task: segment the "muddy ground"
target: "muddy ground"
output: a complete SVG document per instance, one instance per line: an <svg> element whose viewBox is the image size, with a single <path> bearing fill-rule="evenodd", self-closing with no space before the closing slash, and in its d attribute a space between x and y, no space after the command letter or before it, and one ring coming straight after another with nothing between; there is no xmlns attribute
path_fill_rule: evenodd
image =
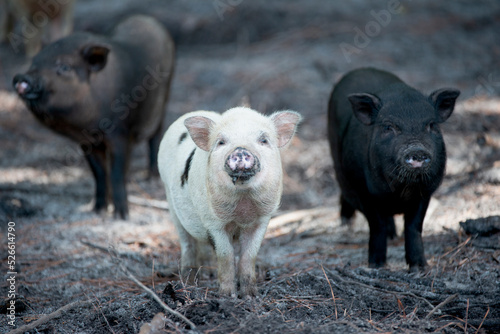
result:
<svg viewBox="0 0 500 334"><path fill-rule="evenodd" d="M5 316L9 291L7 257L7 222L15 222L16 268L15 284L17 299L15 327L41 322L28 333L135 333L164 309L119 269L124 266L171 307L195 324L196 331L190 330L184 321L168 314L154 333L423 333L492 333L500 331L500 222L492 217L500 214L500 3L494 0L420 1L335 1L307 0L113 1L81 0L76 7L74 28L99 32L105 31L118 19L132 12L148 13L160 19L171 31L178 46L176 71L168 111L168 123L187 111L206 109L222 111L244 102L265 113L281 109L295 109L306 117L297 137L284 153L285 189L280 212L271 222L257 261L259 297L252 299L218 298L216 281L205 268L199 272L197 285L185 285L178 277L180 251L177 237L165 206L165 195L160 180L146 180L146 144L140 144L134 151L128 186L131 203L130 221L114 220L110 212L102 217L91 212L94 189L93 178L77 145L40 126L13 93L10 84L13 75L27 68L28 61L6 44L0 47L0 201L1 235L0 333L14 330ZM333 83L347 70L369 65L392 71L425 93L447 85L463 91L453 117L443 126L448 151L447 176L432 200L424 227L424 242L429 268L420 274L408 274L404 258L401 218L397 220L399 237L389 243L387 268L376 270L367 268L368 225L359 214L351 229L340 225L337 200L339 194L326 139L326 106ZM45 316L65 306L51 321ZM466 233L459 223L471 220L465 225L471 234ZM380 19L382 9L391 14ZM341 51L349 43L350 53Z"/></svg>

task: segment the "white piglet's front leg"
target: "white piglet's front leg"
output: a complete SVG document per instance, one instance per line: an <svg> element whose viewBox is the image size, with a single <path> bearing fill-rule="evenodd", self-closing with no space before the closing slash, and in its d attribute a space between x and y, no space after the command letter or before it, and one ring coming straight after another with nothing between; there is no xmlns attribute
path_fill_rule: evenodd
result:
<svg viewBox="0 0 500 334"><path fill-rule="evenodd" d="M235 255L232 243L232 236L223 230L212 230L208 232L210 236L211 242L213 245L217 259L217 265L219 285L219 294L223 296L229 296L236 297L236 287L234 279L235 277Z"/></svg>
<svg viewBox="0 0 500 334"><path fill-rule="evenodd" d="M265 216L260 218L258 223L255 228L243 230L240 235L239 240L241 248L240 249L240 258L238 268L238 280L240 288L240 294L243 296L255 296L257 295L255 263L259 249L265 234L269 222L271 217L269 216Z"/></svg>

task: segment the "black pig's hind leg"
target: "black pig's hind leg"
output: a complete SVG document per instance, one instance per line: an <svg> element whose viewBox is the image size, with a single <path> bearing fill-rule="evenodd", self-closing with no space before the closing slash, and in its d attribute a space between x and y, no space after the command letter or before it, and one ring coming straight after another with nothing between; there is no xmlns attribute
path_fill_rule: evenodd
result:
<svg viewBox="0 0 500 334"><path fill-rule="evenodd" d="M355 208L345 199L343 195L341 195L340 197L341 213L340 211L341 219L341 224L344 225L352 225L352 219L354 216L355 212Z"/></svg>
<svg viewBox="0 0 500 334"><path fill-rule="evenodd" d="M158 167L158 156L159 146L163 136L163 127L161 122L158 128L152 137L148 140L149 150L149 170L148 177L150 178L159 176Z"/></svg>

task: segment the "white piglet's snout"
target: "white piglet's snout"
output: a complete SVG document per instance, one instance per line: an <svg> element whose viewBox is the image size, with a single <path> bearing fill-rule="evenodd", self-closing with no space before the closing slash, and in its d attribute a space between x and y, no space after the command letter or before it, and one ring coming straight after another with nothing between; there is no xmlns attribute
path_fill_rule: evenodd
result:
<svg viewBox="0 0 500 334"><path fill-rule="evenodd" d="M242 296L253 296L257 294L255 270L255 260L271 216L279 206L282 190L282 169L280 151L291 140L301 119L298 113L291 111L282 111L266 116L248 108L238 107L229 110L222 114L204 111L192 112L181 117L170 126L161 142L158 159L160 174L165 186L171 219L177 229L181 246L181 275L192 282L200 265L205 246L210 245L216 254L220 295L236 295L236 279ZM236 255L233 242L240 243L240 253ZM239 263L234 263L239 254Z"/></svg>
<svg viewBox="0 0 500 334"><path fill-rule="evenodd" d="M260 163L259 159L246 149L241 147L238 147L229 155L226 161L225 168L234 185L238 181L247 181L257 173L260 171Z"/></svg>

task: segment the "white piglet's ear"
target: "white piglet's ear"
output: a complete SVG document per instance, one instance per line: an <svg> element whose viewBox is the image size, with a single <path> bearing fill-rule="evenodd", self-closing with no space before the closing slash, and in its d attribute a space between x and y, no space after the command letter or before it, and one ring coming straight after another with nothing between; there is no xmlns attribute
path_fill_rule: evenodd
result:
<svg viewBox="0 0 500 334"><path fill-rule="evenodd" d="M277 131L278 137L278 147L282 147L286 145L291 139L295 133L297 128L298 123L303 119L300 114L296 112L292 111L282 111L272 114L270 117L274 124Z"/></svg>
<svg viewBox="0 0 500 334"><path fill-rule="evenodd" d="M205 151L209 151L210 149L209 136L210 138L210 131L214 124L212 120L206 117L202 116L193 116L185 119L184 123L192 139L196 145L200 148Z"/></svg>

